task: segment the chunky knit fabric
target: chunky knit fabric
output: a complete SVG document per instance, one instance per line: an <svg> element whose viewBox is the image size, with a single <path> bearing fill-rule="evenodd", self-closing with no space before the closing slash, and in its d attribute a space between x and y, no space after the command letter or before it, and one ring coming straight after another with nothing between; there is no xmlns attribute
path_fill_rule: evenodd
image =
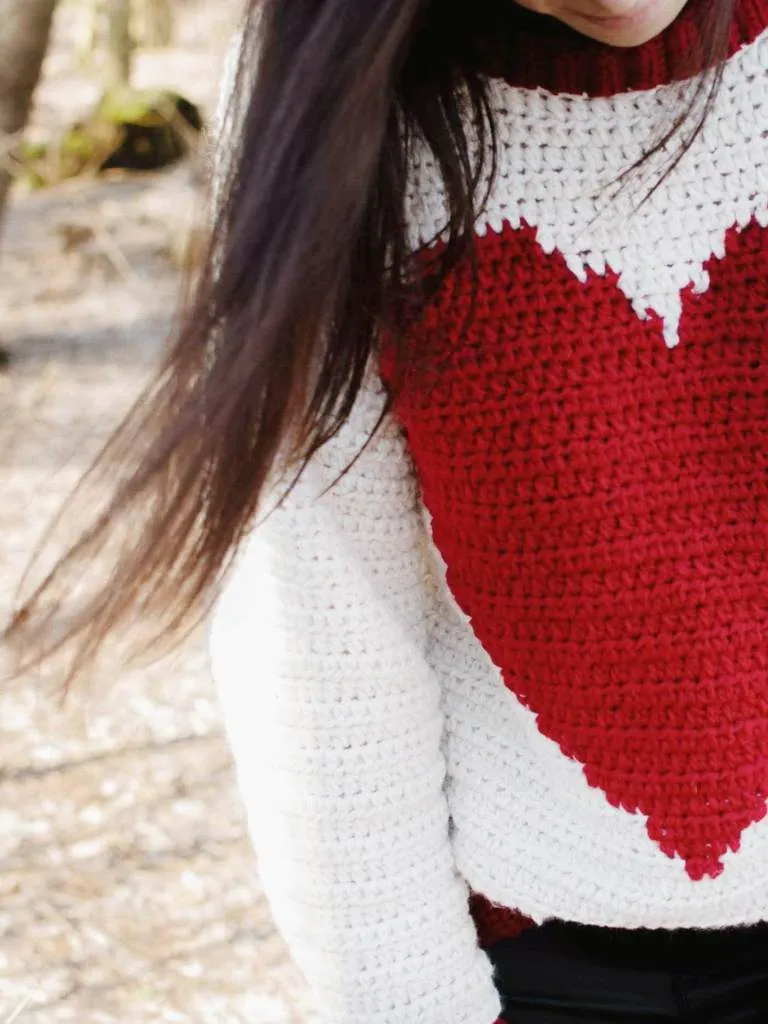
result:
<svg viewBox="0 0 768 1024"><path fill-rule="evenodd" d="M684 88L669 72L695 28L695 4L663 38L624 56L574 40L565 55L559 28L526 39L518 78L492 81L501 162L478 226L478 288L470 327L471 280L467 270L455 270L412 333L421 358L403 383L383 427L343 477L380 415L385 387L374 372L342 434L323 448L283 507L255 532L222 598L213 630L213 660L267 893L328 1024L491 1024L500 1009L483 945L550 917L618 927L717 927L768 919L768 455L768 2L738 3L724 83L702 133L645 204L636 200L670 155L664 150L617 194L613 183L653 143ZM415 247L438 245L446 211L435 171L425 156L414 167L409 205Z"/></svg>

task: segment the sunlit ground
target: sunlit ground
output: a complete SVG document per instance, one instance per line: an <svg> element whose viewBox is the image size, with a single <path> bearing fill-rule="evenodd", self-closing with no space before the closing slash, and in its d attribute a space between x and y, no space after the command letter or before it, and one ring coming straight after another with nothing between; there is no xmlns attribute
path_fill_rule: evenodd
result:
<svg viewBox="0 0 768 1024"><path fill-rule="evenodd" d="M22 679L0 690L0 1021L13 1018L23 1024L150 1024L163 1021L208 1024L304 1024L309 1018L303 989L271 922L260 891L210 681L203 641L199 636L172 660L145 672L126 674L114 663L96 688L75 693L63 713L37 679ZM136 391L166 332L178 285L178 251L195 202L195 177L188 165L144 180L69 185L50 192L17 197L6 224L0 267L0 336L15 358L8 370L0 372L0 604L5 612L16 580L44 525ZM221 50L212 46L215 31L224 36L219 4L191 14L178 51L144 59L142 75L180 86L210 109ZM62 23L41 96L38 121L48 124L88 100L90 85L68 62Z"/></svg>

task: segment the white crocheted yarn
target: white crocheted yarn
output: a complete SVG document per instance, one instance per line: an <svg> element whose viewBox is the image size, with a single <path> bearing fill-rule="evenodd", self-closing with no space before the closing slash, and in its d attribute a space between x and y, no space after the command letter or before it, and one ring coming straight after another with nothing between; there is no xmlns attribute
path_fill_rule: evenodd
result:
<svg viewBox="0 0 768 1024"><path fill-rule="evenodd" d="M500 1012L489 961L480 950L467 906L467 889L454 864L445 791L440 683L426 660L428 587L424 580L422 520L401 436L390 423L331 492L315 501L361 448L376 421L383 396L371 391L362 397L350 423L312 466L285 506L255 533L221 601L212 630L212 661L264 882L277 921L312 986L325 1021L334 1024L487 1024Z"/></svg>
<svg viewBox="0 0 768 1024"><path fill-rule="evenodd" d="M616 190L617 179L650 149L679 109L685 86L675 85L602 99L559 95L495 84L494 101L500 152L497 179L477 226L478 234L501 230L505 222L516 228L525 223L537 230L537 242L548 255L559 250L571 271L582 281L591 273L604 276L607 268L618 274L618 285L641 319L655 312L663 321L667 346L676 346L684 289L706 292L710 282L704 264L713 257L723 258L726 232L754 221L768 227L768 137L764 113L768 104L768 32L737 54L726 66L723 83L703 129L689 151L644 204L637 205L680 142L672 140L626 189ZM415 167L410 207L414 244L426 245L439 235L447 220L438 174L429 156Z"/></svg>

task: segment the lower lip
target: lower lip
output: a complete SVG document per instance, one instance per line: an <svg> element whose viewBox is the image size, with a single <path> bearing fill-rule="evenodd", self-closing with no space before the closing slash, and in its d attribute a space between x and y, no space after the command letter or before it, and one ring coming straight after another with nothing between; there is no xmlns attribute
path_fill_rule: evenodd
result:
<svg viewBox="0 0 768 1024"><path fill-rule="evenodd" d="M659 6L659 0L648 0L642 2L625 14L620 16L608 17L591 16L581 13L577 14L582 20L596 26L613 30L623 30L637 28L648 22L655 14Z"/></svg>

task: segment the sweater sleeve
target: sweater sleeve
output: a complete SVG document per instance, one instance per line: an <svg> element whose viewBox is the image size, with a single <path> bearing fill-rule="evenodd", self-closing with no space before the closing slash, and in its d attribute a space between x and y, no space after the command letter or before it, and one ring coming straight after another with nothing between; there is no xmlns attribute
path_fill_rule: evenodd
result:
<svg viewBox="0 0 768 1024"><path fill-rule="evenodd" d="M465 884L454 867L445 794L440 687L426 660L430 588L424 569L424 528L404 443L394 423L386 422L344 477L336 479L362 447L378 417L383 398L377 388L364 392L344 430L318 453L285 503L254 531L220 599L212 627L212 662L262 880L276 920L310 986L323 1024L493 1024L501 1009L489 960L478 947Z"/></svg>

